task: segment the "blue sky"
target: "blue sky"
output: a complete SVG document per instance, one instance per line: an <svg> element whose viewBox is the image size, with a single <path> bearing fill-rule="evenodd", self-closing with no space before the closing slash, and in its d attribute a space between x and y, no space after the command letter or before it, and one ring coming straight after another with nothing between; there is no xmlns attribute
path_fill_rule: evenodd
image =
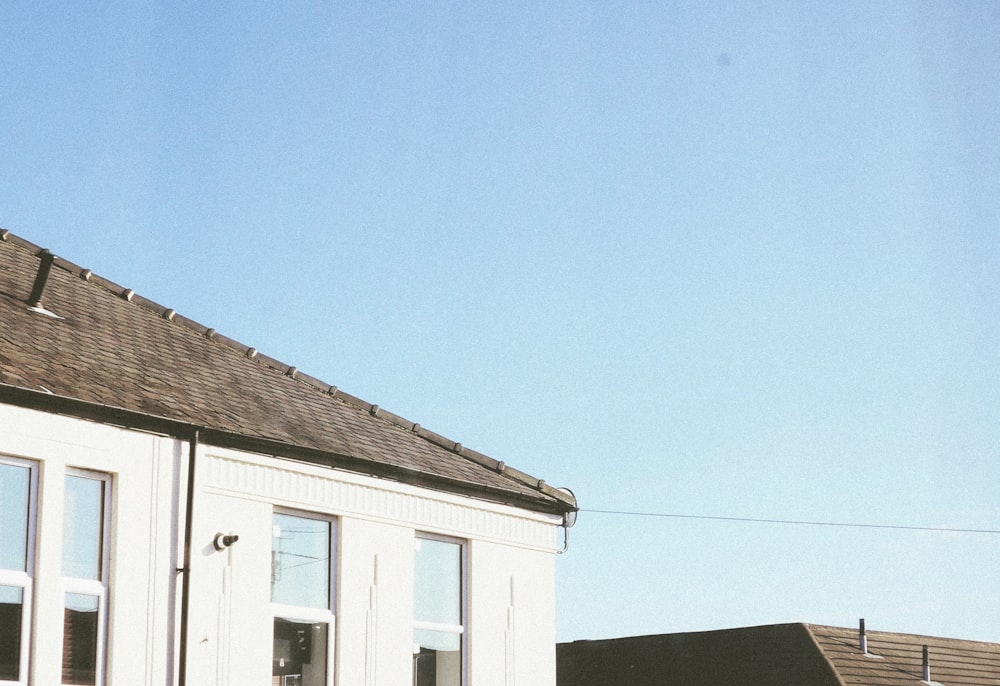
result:
<svg viewBox="0 0 1000 686"><path fill-rule="evenodd" d="M559 640L801 621L851 626L865 616L870 628L1000 641L1000 535L604 515L592 510L999 530L1000 414L1000 5L986 2L908 3L109 3L4 3L0 92L0 226L272 356L476 449L576 492L584 511L558 564Z"/></svg>

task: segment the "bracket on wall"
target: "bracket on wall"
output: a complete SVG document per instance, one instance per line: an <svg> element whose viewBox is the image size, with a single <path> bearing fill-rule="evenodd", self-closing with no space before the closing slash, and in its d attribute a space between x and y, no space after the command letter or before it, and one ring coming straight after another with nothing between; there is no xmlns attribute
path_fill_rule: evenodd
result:
<svg viewBox="0 0 1000 686"><path fill-rule="evenodd" d="M562 548L556 551L559 555L567 552L569 547L568 534L569 529L575 525L578 514L578 510L573 510L563 514L563 519L561 526L564 531L564 542ZM559 488L558 490L569 494L575 502L575 495L569 488Z"/></svg>

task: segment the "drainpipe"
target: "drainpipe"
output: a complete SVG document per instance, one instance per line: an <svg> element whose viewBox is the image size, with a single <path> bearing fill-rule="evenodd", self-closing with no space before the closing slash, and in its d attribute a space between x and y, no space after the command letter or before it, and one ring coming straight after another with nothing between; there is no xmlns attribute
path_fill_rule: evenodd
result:
<svg viewBox="0 0 1000 686"><path fill-rule="evenodd" d="M927 645L923 645L922 654L922 680L925 682L930 683L930 675L929 652Z"/></svg>
<svg viewBox="0 0 1000 686"><path fill-rule="evenodd" d="M180 617L180 642L178 658L178 686L186 686L187 680L189 607L190 599L191 556L194 501L195 489L195 468L199 437L199 433L196 429L192 434L189 444L189 450L185 515L183 567L176 570L182 574L182 583Z"/></svg>

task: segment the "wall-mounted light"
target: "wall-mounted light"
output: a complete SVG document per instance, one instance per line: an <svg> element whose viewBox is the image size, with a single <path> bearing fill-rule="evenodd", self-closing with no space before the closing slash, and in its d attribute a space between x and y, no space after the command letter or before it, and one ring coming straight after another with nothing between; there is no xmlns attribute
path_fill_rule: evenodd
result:
<svg viewBox="0 0 1000 686"><path fill-rule="evenodd" d="M213 545L217 551L221 551L231 546L239 540L239 536L234 534L229 534L217 533L214 538Z"/></svg>

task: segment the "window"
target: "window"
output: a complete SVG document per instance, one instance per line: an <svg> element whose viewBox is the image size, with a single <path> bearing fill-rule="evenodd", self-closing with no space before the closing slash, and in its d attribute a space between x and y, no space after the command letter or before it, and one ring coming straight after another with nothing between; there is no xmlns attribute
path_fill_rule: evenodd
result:
<svg viewBox="0 0 1000 686"><path fill-rule="evenodd" d="M66 474L65 487L63 529L62 570L63 599L62 684L93 686L103 683L106 616L108 601L108 556L110 476L74 470Z"/></svg>
<svg viewBox="0 0 1000 686"><path fill-rule="evenodd" d="M333 521L276 511L273 515L272 536L271 599L273 623L272 686L325 686L330 672L332 627L334 623L333 606Z"/></svg>
<svg viewBox="0 0 1000 686"><path fill-rule="evenodd" d="M463 656L464 633L463 545L458 541L422 535L415 538L415 573L413 675L414 686L461 686L464 663Z"/></svg>
<svg viewBox="0 0 1000 686"><path fill-rule="evenodd" d="M6 458L0 458L0 567L0 683L24 684L27 680L28 641L30 636L31 597L34 568L34 532L37 471L32 463Z"/></svg>

